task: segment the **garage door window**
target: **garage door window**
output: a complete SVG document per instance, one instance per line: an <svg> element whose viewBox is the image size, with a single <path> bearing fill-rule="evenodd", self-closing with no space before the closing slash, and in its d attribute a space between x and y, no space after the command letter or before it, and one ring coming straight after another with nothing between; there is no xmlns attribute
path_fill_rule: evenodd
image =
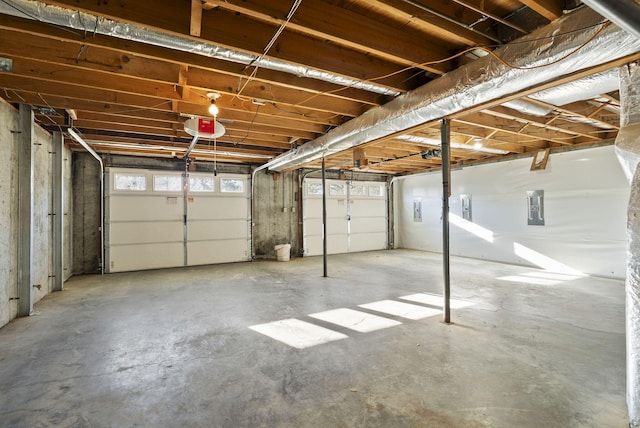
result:
<svg viewBox="0 0 640 428"><path fill-rule="evenodd" d="M114 181L114 186L115 190L140 191L146 191L146 175L128 174L115 174Z"/></svg>
<svg viewBox="0 0 640 428"><path fill-rule="evenodd" d="M178 192L182 191L182 177L175 175L154 175L154 184L153 191L161 191Z"/></svg>
<svg viewBox="0 0 640 428"><path fill-rule="evenodd" d="M382 185L370 185L369 188L369 196L371 196L382 197L384 194Z"/></svg>
<svg viewBox="0 0 640 428"><path fill-rule="evenodd" d="M215 183L214 178L210 177L190 177L189 182L189 190L192 192L215 192Z"/></svg>
<svg viewBox="0 0 640 428"><path fill-rule="evenodd" d="M353 196L366 196L366 193L367 189L366 185L358 183L352 183L350 189L350 194Z"/></svg>
<svg viewBox="0 0 640 428"><path fill-rule="evenodd" d="M222 178L220 182L220 188L221 192L226 193L244 193L244 180L240 179L230 178Z"/></svg>
<svg viewBox="0 0 640 428"><path fill-rule="evenodd" d="M321 196L323 193L322 183L308 183L307 186L307 193L308 195Z"/></svg>
<svg viewBox="0 0 640 428"><path fill-rule="evenodd" d="M346 188L345 184L339 183L331 183L330 186L330 194L333 195L346 195Z"/></svg>

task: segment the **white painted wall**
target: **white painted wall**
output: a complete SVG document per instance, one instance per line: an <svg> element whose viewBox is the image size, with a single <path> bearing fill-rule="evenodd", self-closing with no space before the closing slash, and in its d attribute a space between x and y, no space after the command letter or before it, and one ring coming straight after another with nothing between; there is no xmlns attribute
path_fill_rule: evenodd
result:
<svg viewBox="0 0 640 428"><path fill-rule="evenodd" d="M468 229L480 226L476 233L451 223L451 254L462 256L530 266L558 262L569 268L591 275L620 278L625 277L626 243L626 213L629 194L629 186L615 156L613 146L553 154L545 171L530 172L531 158L466 168L452 172L450 210L452 216L461 216L460 194L472 194L472 224ZM442 252L441 199L442 180L440 172L397 181L395 185L395 247ZM526 191L544 189L545 197L545 226L528 226ZM413 205L418 198L422 204L422 222L414 222Z"/></svg>
<svg viewBox="0 0 640 428"><path fill-rule="evenodd" d="M0 101L0 328L16 316L17 310L17 301L9 299L17 296L18 192L17 185L18 175L17 136L10 131L18 129L18 112L11 105ZM34 156L35 172L34 176L33 239L33 284L39 284L41 288L34 290L33 298L35 303L51 292L52 284L52 220L49 214L52 209L52 137L36 125L34 132ZM65 213L69 214L71 210L70 188L71 184L71 152L65 148L64 158ZM70 263L71 257L71 225L68 214L65 218L65 256L65 280L71 275Z"/></svg>

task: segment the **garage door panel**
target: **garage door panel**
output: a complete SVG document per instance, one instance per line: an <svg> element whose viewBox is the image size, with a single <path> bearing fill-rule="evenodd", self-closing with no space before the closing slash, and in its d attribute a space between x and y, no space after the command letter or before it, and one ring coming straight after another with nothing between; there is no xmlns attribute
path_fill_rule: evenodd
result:
<svg viewBox="0 0 640 428"><path fill-rule="evenodd" d="M247 218L248 202L245 197L220 197L198 197L193 199L193 202L188 203L189 220L216 219L227 219L240 217Z"/></svg>
<svg viewBox="0 0 640 428"><path fill-rule="evenodd" d="M247 239L247 229L248 225L246 220L225 220L209 221L203 220L201 221L190 221L188 224L188 240L191 241L209 240L224 239Z"/></svg>
<svg viewBox="0 0 640 428"><path fill-rule="evenodd" d="M352 217L351 226L351 232L354 234L363 233L386 232L386 218L377 217L373 217L357 218Z"/></svg>
<svg viewBox="0 0 640 428"><path fill-rule="evenodd" d="M328 253L333 254L348 253L348 243L345 235L340 235L328 235L327 248ZM306 256L315 256L323 254L323 245L321 235L314 235L312 236L307 236L304 243L305 253Z"/></svg>
<svg viewBox="0 0 640 428"><path fill-rule="evenodd" d="M182 198L150 195L145 195L132 196L112 195L110 198L110 221L136 221L143 220L147 221L160 220L171 220L182 219L183 215Z"/></svg>
<svg viewBox="0 0 640 428"><path fill-rule="evenodd" d="M351 236L350 251L355 252L379 250L387 249L387 236L386 232L368 233L370 232L361 234L353 233Z"/></svg>
<svg viewBox="0 0 640 428"><path fill-rule="evenodd" d="M128 244L137 244L165 242L178 242L182 243L184 234L183 222L176 222L158 221L156 222L112 222L110 228L110 241L111 245Z"/></svg>
<svg viewBox="0 0 640 428"><path fill-rule="evenodd" d="M322 219L314 218L310 218L312 219L306 219L305 222L305 229L309 235L317 234L321 234L322 232Z"/></svg>
<svg viewBox="0 0 640 428"><path fill-rule="evenodd" d="M347 232L347 227L346 220L341 218L340 221L332 221L328 219L327 224L327 234L329 235L333 235L346 234Z"/></svg>
<svg viewBox="0 0 640 428"><path fill-rule="evenodd" d="M218 174L198 173L189 178L193 189L184 198L182 177L174 172L145 170L128 168L109 168L109 175L122 178L117 190L115 182L110 187L108 211L109 243L108 253L110 263L107 267L110 272L182 266L188 265L245 261L249 259L249 204L246 188L248 176L235 174ZM185 235L185 208L187 222Z"/></svg>
<svg viewBox="0 0 640 428"><path fill-rule="evenodd" d="M342 217L338 218L327 218L327 232L329 235L336 234L346 234L347 230L346 219ZM322 219L306 219L306 233L310 235L318 234L321 235L322 233Z"/></svg>
<svg viewBox="0 0 640 428"><path fill-rule="evenodd" d="M368 216L375 212L377 216L378 215L386 210L386 203L384 200L376 199L356 199L352 201L350 207L350 213L354 216Z"/></svg>
<svg viewBox="0 0 640 428"><path fill-rule="evenodd" d="M238 240L197 241L188 242L188 265L195 265L225 263L241 261L245 261L249 259L247 243L246 239Z"/></svg>
<svg viewBox="0 0 640 428"><path fill-rule="evenodd" d="M181 242L177 243L124 245L111 246L110 272L115 272L173 267L183 266L184 262L184 244Z"/></svg>
<svg viewBox="0 0 640 428"><path fill-rule="evenodd" d="M309 198L305 200L305 215L312 217L320 218L322 215L322 198Z"/></svg>
<svg viewBox="0 0 640 428"><path fill-rule="evenodd" d="M341 195L327 195L327 249L329 253L342 253L350 251L365 251L387 248L387 216L386 187L383 183L371 182L358 182L349 187L349 182L342 180L327 180L327 189L348 189L349 194ZM322 180L314 179L309 179L304 189L303 200L304 217L303 222L305 255L315 255L322 254L322 199L320 195L309 194L312 190L317 192ZM382 193L370 193L371 188L377 189Z"/></svg>

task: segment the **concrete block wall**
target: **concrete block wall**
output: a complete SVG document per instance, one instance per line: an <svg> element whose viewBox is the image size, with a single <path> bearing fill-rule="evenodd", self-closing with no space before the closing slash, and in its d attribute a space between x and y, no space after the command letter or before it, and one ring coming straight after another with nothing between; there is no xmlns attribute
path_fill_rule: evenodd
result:
<svg viewBox="0 0 640 428"><path fill-rule="evenodd" d="M256 258L276 258L274 247L279 244L291 244L291 256L300 255L298 226L299 206L298 171L279 174L267 173L263 170L256 173L254 187L254 250Z"/></svg>
<svg viewBox="0 0 640 428"><path fill-rule="evenodd" d="M98 161L86 152L74 152L72 165L73 187L72 191L73 209L73 263L73 274L100 273L101 242L100 233L100 167Z"/></svg>
<svg viewBox="0 0 640 428"><path fill-rule="evenodd" d="M9 299L17 297L17 222L18 210L16 201L18 192L17 185L18 177L16 136L10 131L18 129L17 111L5 103L0 102L0 326L7 323L17 315L17 301Z"/></svg>
<svg viewBox="0 0 640 428"><path fill-rule="evenodd" d="M17 297L18 235L18 154L17 150L18 138L18 112L13 106L0 101L0 326L5 325L17 315ZM53 147L51 135L37 126L34 127L34 163L32 251L33 264L32 273L32 284L36 286L33 291L34 304L51 292L53 282L52 278L53 252L53 220L52 175ZM71 151L65 148L64 156L65 216L64 236L65 248L65 280L71 275L70 263L72 251L71 238L71 220L68 215L71 209L70 187L71 183Z"/></svg>

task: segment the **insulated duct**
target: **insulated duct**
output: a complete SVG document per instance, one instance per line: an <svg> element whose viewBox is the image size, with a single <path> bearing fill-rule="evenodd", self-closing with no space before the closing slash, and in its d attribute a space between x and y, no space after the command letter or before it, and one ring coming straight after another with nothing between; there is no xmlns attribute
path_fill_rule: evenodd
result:
<svg viewBox="0 0 640 428"><path fill-rule="evenodd" d="M599 95L619 90L619 78L617 69L610 70L532 94L523 99L517 99L503 103L502 105L517 111L534 116L543 117L553 112L553 109L527 100L532 99L560 107L574 102L587 100L598 97ZM613 126L609 126L601 122L578 115L570 115L564 112L559 115L564 119L575 122L586 124L604 129L613 129Z"/></svg>
<svg viewBox="0 0 640 428"><path fill-rule="evenodd" d="M619 90L620 85L619 78L619 73L617 69L613 69L604 72L595 74L578 80L561 85L529 95L529 97L543 102L557 106L563 106L578 101L585 100L596 97L602 94Z"/></svg>
<svg viewBox="0 0 640 428"><path fill-rule="evenodd" d="M381 85L361 81L319 70L293 64L275 59L262 57L216 45L212 43L193 39L183 36L175 35L147 28L140 25L117 21L82 12L75 11L31 0L1 0L0 5L0 13L4 14L70 28L87 32L119 38L223 60L291 74L298 76L329 82L340 86L351 87L385 95L398 96L399 92Z"/></svg>
<svg viewBox="0 0 640 428"><path fill-rule="evenodd" d="M543 117L552 112L553 110L526 100L527 99L515 99L501 104L506 107L517 111L522 113L540 117Z"/></svg>
<svg viewBox="0 0 640 428"><path fill-rule="evenodd" d="M631 192L628 209L627 232L628 241L627 246L626 305L627 405L629 414L630 428L640 428L640 174L637 166L640 161L640 66L637 62L620 69L621 113L621 128L616 139L616 152L627 178L631 184Z"/></svg>
<svg viewBox="0 0 640 428"><path fill-rule="evenodd" d="M524 70L510 67L490 55L476 60L399 97L384 105L372 109L320 137L297 148L297 155L283 154L269 163L269 168L278 171L295 168L314 160L422 125L479 105L493 101L582 70L593 67L640 52L640 40L612 24L603 29L598 24L603 22L602 17L590 9L582 7L562 17L550 24L518 40L518 44L507 44L494 52L505 61Z"/></svg>
<svg viewBox="0 0 640 428"><path fill-rule="evenodd" d="M463 149L487 153L496 154L508 154L509 152L505 150L481 146L477 147L470 145L461 143L451 142L448 145L452 148L459 149ZM420 144L424 144L436 146L441 146L441 140L411 135L400 135L395 137L396 139Z"/></svg>

